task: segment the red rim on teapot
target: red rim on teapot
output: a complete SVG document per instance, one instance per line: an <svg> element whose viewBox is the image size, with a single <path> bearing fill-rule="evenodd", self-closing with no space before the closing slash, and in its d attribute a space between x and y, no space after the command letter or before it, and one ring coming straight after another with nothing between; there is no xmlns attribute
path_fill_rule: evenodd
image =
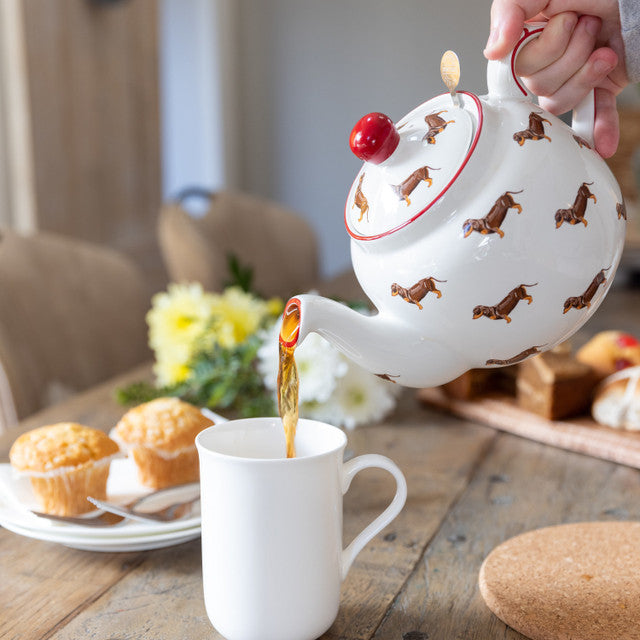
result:
<svg viewBox="0 0 640 640"><path fill-rule="evenodd" d="M453 105L450 94L443 94L424 103L405 116L395 125L383 114L370 114L359 121L352 132L350 141L353 152L365 161L350 190L345 207L345 225L349 234L357 240L375 240L400 230L427 212L453 185L475 150L483 126L483 111L481 101L472 93L460 90L460 107ZM372 122L379 127L384 140L361 128L370 126Z"/></svg>

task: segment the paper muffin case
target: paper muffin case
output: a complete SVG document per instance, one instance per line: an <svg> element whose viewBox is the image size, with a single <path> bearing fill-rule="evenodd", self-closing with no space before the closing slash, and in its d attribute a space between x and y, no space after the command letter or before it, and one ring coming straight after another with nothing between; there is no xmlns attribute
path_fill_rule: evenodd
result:
<svg viewBox="0 0 640 640"><path fill-rule="evenodd" d="M174 485L188 483L197 481L199 477L198 457L195 445L191 447L187 447L171 453L155 448L138 445L129 445L128 454L133 458L138 470L138 475L140 483L149 488L158 489Z"/></svg>
<svg viewBox="0 0 640 640"><path fill-rule="evenodd" d="M89 496L102 500L106 499L106 488L110 465L114 456L108 456L97 461L75 467L66 467L46 472L32 473L24 472L30 479L33 492L43 512L58 515L77 515L91 511L96 508L86 499Z"/></svg>

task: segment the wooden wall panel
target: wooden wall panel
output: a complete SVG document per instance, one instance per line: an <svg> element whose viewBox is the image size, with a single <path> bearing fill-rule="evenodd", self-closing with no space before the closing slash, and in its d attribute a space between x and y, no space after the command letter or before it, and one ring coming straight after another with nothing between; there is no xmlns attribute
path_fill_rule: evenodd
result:
<svg viewBox="0 0 640 640"><path fill-rule="evenodd" d="M85 0L24 0L22 4L33 154L35 206L38 227L110 245L129 253L144 267L155 287L164 285L156 239L155 226L161 200L158 43L158 2L154 0L130 0L108 3Z"/></svg>

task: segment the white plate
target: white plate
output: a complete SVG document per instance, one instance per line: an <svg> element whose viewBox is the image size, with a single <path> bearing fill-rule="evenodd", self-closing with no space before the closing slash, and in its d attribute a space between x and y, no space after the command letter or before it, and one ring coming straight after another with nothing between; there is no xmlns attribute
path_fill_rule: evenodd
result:
<svg viewBox="0 0 640 640"><path fill-rule="evenodd" d="M200 536L200 521L199 504L194 509L193 515L188 518L166 523L146 523L127 520L114 526L101 528L62 523L35 516L30 510L40 510L32 491L30 481L27 477L18 475L9 463L0 463L0 525L18 534L33 538L54 542L80 549L103 551L128 551L159 548L191 540ZM139 484L135 464L129 458L117 458L112 461L107 486L108 501L125 502L153 491ZM222 417L204 408L203 412L217 423L227 421Z"/></svg>
<svg viewBox="0 0 640 640"><path fill-rule="evenodd" d="M77 549L104 552L120 552L156 549L178 544L198 538L200 534L200 527L168 532L164 534L145 536L121 537L115 537L111 539L84 537L77 537L49 532L44 530L36 530L25 528L8 521L0 522L6 529L23 536L41 540L53 542Z"/></svg>
<svg viewBox="0 0 640 640"><path fill-rule="evenodd" d="M187 529L200 525L199 507L196 506L193 516L172 522L162 523L147 523L128 521L109 527L100 528L56 522L48 519L35 516L30 510L39 510L39 506L32 492L30 482L27 477L17 475L8 463L0 464L0 525L7 521L24 528L48 531L54 534L65 532L64 535L111 538L124 536L128 537L144 535L153 535L170 531ZM151 489L142 486L138 481L135 466L129 457L112 460L107 487L108 500L115 502L124 502L149 493Z"/></svg>

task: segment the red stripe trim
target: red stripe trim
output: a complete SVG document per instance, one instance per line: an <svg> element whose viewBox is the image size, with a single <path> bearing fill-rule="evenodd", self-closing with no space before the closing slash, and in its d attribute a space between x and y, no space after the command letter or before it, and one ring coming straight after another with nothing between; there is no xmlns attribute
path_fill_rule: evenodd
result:
<svg viewBox="0 0 640 640"><path fill-rule="evenodd" d="M409 219L398 226L392 229L379 234L367 236L362 236L352 232L348 225L347 218L349 210L349 201L345 204L344 218L345 226L350 236L358 240L375 240L389 235L402 229L420 217L432 207L449 189L453 185L471 157L477 145L483 124L483 115L482 104L480 100L475 94L464 91L457 92L466 95L474 100L478 113L478 125L471 145L464 159L460 165L457 171L449 182L439 194L422 210ZM440 95L449 95L447 92Z"/></svg>
<svg viewBox="0 0 640 640"><path fill-rule="evenodd" d="M292 306L297 307L300 318L300 323L302 318L301 313L301 303L299 299L294 297L289 300L286 305L282 316L284 320ZM279 334L279 341L287 347L291 347L295 346L297 342L299 337L300 325L296 328L293 339L291 341L287 341L283 340L282 336L283 335Z"/></svg>
<svg viewBox="0 0 640 640"><path fill-rule="evenodd" d="M528 91L521 82L515 71L515 62L519 49L526 40L531 36L543 31L543 28L539 28L531 30L524 28L524 34L516 44L511 55L511 71L514 81L525 97L529 95Z"/></svg>

